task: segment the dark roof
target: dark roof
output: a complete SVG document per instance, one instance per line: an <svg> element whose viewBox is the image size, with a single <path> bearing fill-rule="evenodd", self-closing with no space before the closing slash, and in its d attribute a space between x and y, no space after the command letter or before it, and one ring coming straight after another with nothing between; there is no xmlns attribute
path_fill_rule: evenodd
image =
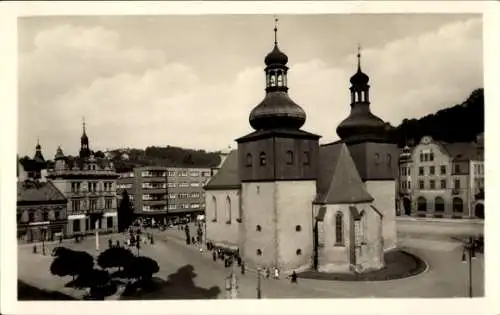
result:
<svg viewBox="0 0 500 315"><path fill-rule="evenodd" d="M479 158L478 153L478 147L476 143L472 142L459 142L457 143L441 143L445 149L452 158L454 160L466 161L467 160L475 160Z"/></svg>
<svg viewBox="0 0 500 315"><path fill-rule="evenodd" d="M237 150L232 150L229 154L225 160L221 167L215 176L203 187L207 190L214 189L232 189L240 187L240 181L238 169L238 154Z"/></svg>
<svg viewBox="0 0 500 315"><path fill-rule="evenodd" d="M349 206L350 214L351 212L351 217L355 220L360 220L362 216L362 215L358 209L354 206Z"/></svg>
<svg viewBox="0 0 500 315"><path fill-rule="evenodd" d="M100 168L104 169L106 166L111 167L110 162L111 164L111 161L105 158L94 158L94 160L90 161L89 158L73 157L69 156L64 158L67 164L68 169L72 170L75 165L77 169L83 169L84 164L92 163L96 163Z"/></svg>
<svg viewBox="0 0 500 315"><path fill-rule="evenodd" d="M33 159L29 159L21 158L19 161L23 168L25 172L35 171L39 171L46 168L47 167L46 162L40 163Z"/></svg>
<svg viewBox="0 0 500 315"><path fill-rule="evenodd" d="M318 213L316 217L316 220L321 221L325 220L324 219L324 217L326 213L326 208L327 207L324 206L320 207Z"/></svg>
<svg viewBox="0 0 500 315"><path fill-rule="evenodd" d="M242 142L275 136L282 137L300 138L311 139L318 139L322 136L320 136L306 131L300 130L289 129L281 128L283 129L262 130L256 131L249 134L240 138L236 139L237 142Z"/></svg>
<svg viewBox="0 0 500 315"><path fill-rule="evenodd" d="M366 202L372 202L374 199L366 190L346 145L343 142L338 144L320 147L319 158L319 177L317 181L317 195L314 203L327 204L346 204Z"/></svg>
<svg viewBox="0 0 500 315"><path fill-rule="evenodd" d="M62 201L68 200L65 197L50 181L46 182L25 181L23 182L18 182L17 187L17 202L33 202Z"/></svg>

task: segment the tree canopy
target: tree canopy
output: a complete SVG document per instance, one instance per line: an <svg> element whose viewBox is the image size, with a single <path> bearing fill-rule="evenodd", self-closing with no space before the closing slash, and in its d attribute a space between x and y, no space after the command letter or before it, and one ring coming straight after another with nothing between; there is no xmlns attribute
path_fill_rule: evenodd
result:
<svg viewBox="0 0 500 315"><path fill-rule="evenodd" d="M94 261L92 256L86 252L82 251L74 251L70 249L64 249L61 247L55 252L55 258L51 264L50 268L50 272L54 275L62 277L70 275L74 278L79 275L86 273L93 269L94 265Z"/></svg>
<svg viewBox="0 0 500 315"><path fill-rule="evenodd" d="M470 142L475 140L478 134L484 133L484 90L480 88L473 91L467 99L463 103L437 111L436 113L427 115L419 119L404 119L400 125L392 129L391 134L392 139L401 147L407 144L411 145L419 142L422 137L427 135L432 137L433 139L451 143L456 142Z"/></svg>
<svg viewBox="0 0 500 315"><path fill-rule="evenodd" d="M99 255L97 259L97 262L100 267L104 269L117 267L121 269L121 268L125 267L131 263L134 258L134 256L131 251L125 248L121 247L113 247L106 250Z"/></svg>

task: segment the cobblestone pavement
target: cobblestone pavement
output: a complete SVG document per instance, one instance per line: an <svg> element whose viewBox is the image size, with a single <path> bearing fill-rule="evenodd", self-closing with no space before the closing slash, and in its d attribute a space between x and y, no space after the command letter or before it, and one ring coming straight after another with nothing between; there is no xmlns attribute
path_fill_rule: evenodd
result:
<svg viewBox="0 0 500 315"><path fill-rule="evenodd" d="M429 264L428 271L410 278L380 282L346 282L304 279L299 279L299 284L290 284L288 279L273 280L269 279L261 279L262 298L323 298L388 297L419 297L424 298L465 297L467 293L468 265L461 263L462 244L449 238L425 239L414 237L407 230L399 240L399 247L419 256ZM140 253L156 260L160 266L160 271L157 276L167 281L169 275L175 274L182 266L193 265L195 276L192 280L195 287L207 289L216 286L221 290L216 298L225 298L225 279L230 273L230 269L224 267L221 261L213 262L210 254L206 251L200 252L198 246L185 244L183 231L175 230L155 231L155 245L144 245ZM57 290L70 295L72 289L64 288L70 277L62 279L51 275L49 269L52 257L32 253L32 246L19 246L18 255L18 277L27 283L44 289ZM252 270L247 270L244 276L238 271L240 298L257 298L257 274ZM473 261L473 288L474 296L482 296L484 292L484 261L482 255ZM70 248L85 250L96 255L94 238L90 237L81 243L76 245L73 241L65 241ZM123 240L123 235L104 235L100 239L102 249L107 248L107 238ZM47 245L48 253L59 243ZM161 298L161 291L156 298Z"/></svg>

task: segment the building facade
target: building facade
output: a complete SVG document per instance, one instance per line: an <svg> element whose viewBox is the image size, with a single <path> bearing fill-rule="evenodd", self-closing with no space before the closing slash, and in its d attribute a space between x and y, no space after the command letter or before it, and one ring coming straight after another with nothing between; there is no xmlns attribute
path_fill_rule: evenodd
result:
<svg viewBox="0 0 500 315"><path fill-rule="evenodd" d="M129 172L120 173L118 181L118 202L120 202L123 190L127 190L132 203L134 207L134 213L141 217L148 217L155 218L155 221L165 223L169 220L176 220L176 218L187 217L193 220L197 215L205 213L205 195L203 187L211 177L211 168L205 168L159 167L153 167L138 167Z"/></svg>
<svg viewBox="0 0 500 315"><path fill-rule="evenodd" d="M397 206L400 214L420 217L447 218L475 218L484 216L484 167L483 144L479 141L468 143L446 143L435 140L428 136L424 136L419 144L413 148L405 147L399 158L398 196ZM478 210L476 215L476 205Z"/></svg>
<svg viewBox="0 0 500 315"><path fill-rule="evenodd" d="M63 237L66 235L67 219L67 199L51 182L26 179L27 180L18 181L17 186L17 236L20 241L32 242L53 240L59 237Z"/></svg>
<svg viewBox="0 0 500 315"><path fill-rule="evenodd" d="M222 248L237 249L246 263L259 267L276 268L286 273L313 268L322 271L349 272L361 272L383 268L385 251L395 247L396 242L395 225L395 178L397 163L397 147L387 141L385 123L370 112L368 96L368 76L362 72L358 62L358 71L351 79L351 114L336 130L342 141L319 146L319 136L300 129L306 121L306 112L289 97L287 83L288 57L279 50L275 36L275 48L265 57L266 94L262 102L253 109L249 118L250 124L255 131L237 139L238 149L231 152L218 172L205 187L207 210L207 240Z"/></svg>
<svg viewBox="0 0 500 315"><path fill-rule="evenodd" d="M68 216L67 235L71 236L95 233L96 229L101 232L117 232L117 212L116 181L118 177L112 162L104 158L96 158L90 149L84 123L81 139L81 147L79 157L64 156L62 149L58 148L54 158L54 167L48 171L47 177L63 194L67 199Z"/></svg>

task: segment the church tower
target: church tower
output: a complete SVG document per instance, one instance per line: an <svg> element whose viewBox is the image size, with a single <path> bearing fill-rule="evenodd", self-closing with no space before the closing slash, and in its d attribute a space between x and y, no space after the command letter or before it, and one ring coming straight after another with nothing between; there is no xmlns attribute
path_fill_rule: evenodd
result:
<svg viewBox="0 0 500 315"><path fill-rule="evenodd" d="M83 132L81 138L81 139L80 158L86 158L90 157L90 153L89 142L88 136L86 134L86 130L85 121L83 121Z"/></svg>
<svg viewBox="0 0 500 315"><path fill-rule="evenodd" d="M351 84L350 91L351 96L350 115L337 126L337 133L341 140L346 144L369 194L375 198L374 204L383 214L383 227L384 249L388 250L396 247L396 227L395 223L396 205L396 181L399 153L398 146L389 139L387 125L384 121L372 113L370 109L369 84L369 76L364 73L361 68L361 55L358 47L357 57L358 61L356 73L350 79Z"/></svg>
<svg viewBox="0 0 500 315"><path fill-rule="evenodd" d="M241 197L242 217L240 252L244 260L262 268L278 267L282 271L300 270L311 267L313 249L312 226L312 203L316 194L316 183L318 167L319 136L299 129L304 125L306 118L305 111L289 97L287 84L288 58L278 47L277 34L277 27L275 24L274 33L275 37L273 50L265 57L266 96L250 113L249 122L255 131L237 140L238 144L238 171L241 182Z"/></svg>

